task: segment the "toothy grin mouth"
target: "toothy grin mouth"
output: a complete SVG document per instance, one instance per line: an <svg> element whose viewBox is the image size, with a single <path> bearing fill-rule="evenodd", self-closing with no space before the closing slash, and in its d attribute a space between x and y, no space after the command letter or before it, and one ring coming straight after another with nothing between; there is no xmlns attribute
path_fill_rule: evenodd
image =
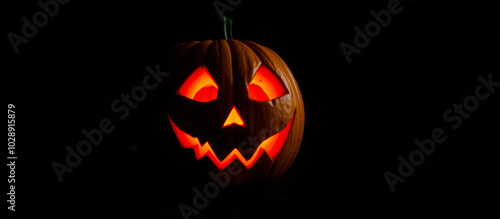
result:
<svg viewBox="0 0 500 219"><path fill-rule="evenodd" d="M250 169L262 155L265 151L273 161L276 159L288 137L295 115L295 112L287 126L277 133L264 140L257 148L251 158L246 159L236 147L221 161L216 155L208 141L201 145L199 139L188 134L177 127L169 116L168 117L171 125L182 148L193 148L197 161L206 156L216 165L219 170L225 169L233 160L237 159L248 169Z"/></svg>

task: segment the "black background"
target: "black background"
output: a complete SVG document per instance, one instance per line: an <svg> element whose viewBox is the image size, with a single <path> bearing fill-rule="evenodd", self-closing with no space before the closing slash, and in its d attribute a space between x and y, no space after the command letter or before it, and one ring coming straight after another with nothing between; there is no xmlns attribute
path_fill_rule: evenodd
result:
<svg viewBox="0 0 500 219"><path fill-rule="evenodd" d="M286 61L298 82L304 99L306 120L303 142L297 159L284 177L274 182L225 189L202 210L197 218L280 218L297 216L301 214L334 218L449 218L457 216L498 213L499 158L497 154L500 112L498 91L493 94L454 132L441 118L445 111L471 94L479 83L477 77L493 74L493 80L499 81L499 45L498 12L492 3L447 1L400 1L404 8L359 55L353 55L351 64L347 63L339 47L341 41L353 44L354 26L362 28L366 22L373 20L369 11L386 9L388 1L244 1L225 14L234 20L233 34L236 39L250 40L273 49ZM16 213L11 215L50 218L108 217L119 218L182 218L177 206L182 202L192 206L193 188L204 188L209 172L193 172L198 166L191 151L181 149L173 134L163 110L166 104L160 88L151 92L123 122L110 109L111 102L141 83L146 72L143 68L165 62L165 52L176 44L189 41L221 38L221 23L213 14L212 1L191 1L175 2L159 1L73 1L60 7L58 13L15 55L7 38L3 38L5 95L8 103L15 103L17 120ZM66 145L74 146L83 139L82 130L97 128L100 120L106 117L112 119L116 128L72 173L64 175L64 181L60 184L51 167L53 161L64 162ZM403 183L398 184L393 194L383 176L385 171L397 172L399 154L405 157L415 148L414 139L428 138L435 127L443 127L449 138ZM22 17L31 18L40 8L35 1L9 1L9 5L2 6L5 15L4 36L11 32L21 34Z"/></svg>

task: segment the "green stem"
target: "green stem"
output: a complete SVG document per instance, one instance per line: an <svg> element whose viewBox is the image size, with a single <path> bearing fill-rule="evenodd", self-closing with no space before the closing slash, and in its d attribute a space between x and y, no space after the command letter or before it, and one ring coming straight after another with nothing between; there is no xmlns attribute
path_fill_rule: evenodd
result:
<svg viewBox="0 0 500 219"><path fill-rule="evenodd" d="M229 37L230 37L229 39L233 39L232 30L232 20L226 16L224 15L222 15L223 19L223 23L224 35L225 40L229 40L228 39L228 34L227 27L229 23Z"/></svg>

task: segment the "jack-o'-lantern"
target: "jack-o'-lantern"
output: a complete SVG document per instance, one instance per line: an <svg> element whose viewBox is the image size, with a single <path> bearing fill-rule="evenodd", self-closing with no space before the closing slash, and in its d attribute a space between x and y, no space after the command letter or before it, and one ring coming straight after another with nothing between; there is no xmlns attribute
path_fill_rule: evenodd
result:
<svg viewBox="0 0 500 219"><path fill-rule="evenodd" d="M228 167L234 161L245 170L240 175L240 179L261 178L275 179L280 176L290 167L298 152L302 139L304 127L304 107L302 97L297 83L286 63L274 52L268 48L249 41L231 40L212 40L189 42L178 45L171 50L173 56L169 70L172 75L168 80L168 116L170 124L182 148L192 150L197 161L203 161L221 171ZM249 141L259 139L252 145Z"/></svg>

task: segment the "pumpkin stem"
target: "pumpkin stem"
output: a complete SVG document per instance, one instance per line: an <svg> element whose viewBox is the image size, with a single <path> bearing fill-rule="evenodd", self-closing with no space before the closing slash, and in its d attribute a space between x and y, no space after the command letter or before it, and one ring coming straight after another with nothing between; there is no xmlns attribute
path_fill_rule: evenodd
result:
<svg viewBox="0 0 500 219"><path fill-rule="evenodd" d="M217 17L223 22L224 40L233 39L232 30L232 25L233 21L228 17L223 14L220 10L217 10ZM227 27L229 23L229 39L228 36L228 32ZM211 11L210 14L214 15Z"/></svg>
<svg viewBox="0 0 500 219"><path fill-rule="evenodd" d="M232 30L232 25L233 21L231 19L224 15L222 15L223 19L223 24L224 36L225 40L229 40L228 39L228 34L227 27L229 23L229 37L230 37L229 39L233 39Z"/></svg>

